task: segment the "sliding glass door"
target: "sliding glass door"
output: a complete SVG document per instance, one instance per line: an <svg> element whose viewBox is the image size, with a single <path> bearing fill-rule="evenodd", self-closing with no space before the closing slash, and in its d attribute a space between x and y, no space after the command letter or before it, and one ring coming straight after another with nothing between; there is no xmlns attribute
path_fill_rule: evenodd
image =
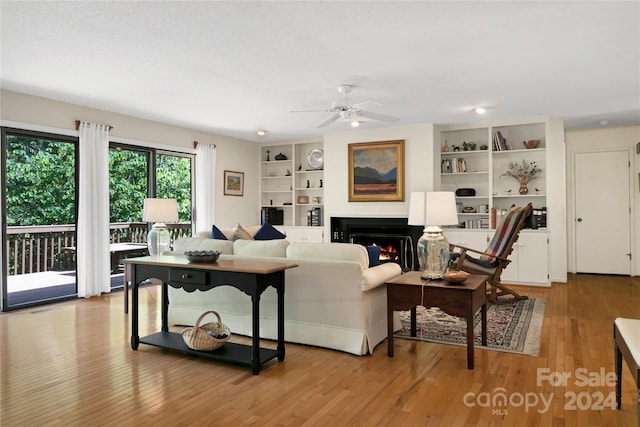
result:
<svg viewBox="0 0 640 427"><path fill-rule="evenodd" d="M3 281L2 293L3 311L77 296L75 252L77 207L76 185L77 169L77 138L2 128L2 158L3 240L4 244L2 261Z"/></svg>

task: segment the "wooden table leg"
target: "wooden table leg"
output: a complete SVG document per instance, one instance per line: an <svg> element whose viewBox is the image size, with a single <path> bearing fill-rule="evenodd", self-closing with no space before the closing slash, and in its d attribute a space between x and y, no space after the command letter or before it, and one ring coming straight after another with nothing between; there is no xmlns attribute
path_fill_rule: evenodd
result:
<svg viewBox="0 0 640 427"><path fill-rule="evenodd" d="M417 306L411 309L410 322L410 333L411 337L416 337L417 335Z"/></svg>
<svg viewBox="0 0 640 427"><path fill-rule="evenodd" d="M487 345L487 307L486 303L482 305L481 310L481 331L482 345L486 347Z"/></svg>
<svg viewBox="0 0 640 427"><path fill-rule="evenodd" d="M393 333L394 333L393 328L393 314L394 312L388 301L387 306L387 313L388 339L387 337L388 343L388 357L394 357L394 341L393 343L394 338Z"/></svg>
<svg viewBox="0 0 640 427"><path fill-rule="evenodd" d="M473 311L470 307L470 312L467 316L466 320L467 324L467 361L468 369L472 370L474 367L474 321Z"/></svg>

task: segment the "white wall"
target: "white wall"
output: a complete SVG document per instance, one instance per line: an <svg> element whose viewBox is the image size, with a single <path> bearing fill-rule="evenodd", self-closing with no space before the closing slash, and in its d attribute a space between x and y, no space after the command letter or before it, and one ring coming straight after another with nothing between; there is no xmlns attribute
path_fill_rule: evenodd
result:
<svg viewBox="0 0 640 427"><path fill-rule="evenodd" d="M434 135L434 128L432 124L411 125L368 130L359 129L325 135L324 141L325 161L325 170L324 174L325 184L325 240L329 240L330 216L377 217L407 217L409 209L409 194L413 191L431 191L433 187L434 165L433 141ZM348 144L353 143L385 141L391 140L405 140L405 202L348 202Z"/></svg>
<svg viewBox="0 0 640 427"><path fill-rule="evenodd" d="M587 152L624 149L631 151L631 175L632 203L631 248L633 264L632 275L640 275L640 155L636 150L636 144L640 143L640 126L626 126L622 127L601 128L573 131L567 131L565 136L567 147L567 172L566 176L568 192L567 204L570 212L574 211L575 194L572 180L574 175L573 164L572 160L575 154L581 152ZM569 271L575 271L575 260L574 256L575 250L572 243L575 239L575 225L573 221L573 215L567 215L567 223L569 250Z"/></svg>
<svg viewBox="0 0 640 427"><path fill-rule="evenodd" d="M255 224L258 211L258 173L255 165L259 162L255 143L214 134L95 109L73 104L2 90L0 94L0 117L2 126L17 127L24 129L44 131L69 135L77 135L75 128L75 120L82 120L108 124L114 127L110 133L112 141L129 143L193 153L193 141L216 144L216 194L214 219L216 223L222 227L232 227L238 222L245 224ZM223 174L225 169L245 172L245 188L243 197L223 195Z"/></svg>

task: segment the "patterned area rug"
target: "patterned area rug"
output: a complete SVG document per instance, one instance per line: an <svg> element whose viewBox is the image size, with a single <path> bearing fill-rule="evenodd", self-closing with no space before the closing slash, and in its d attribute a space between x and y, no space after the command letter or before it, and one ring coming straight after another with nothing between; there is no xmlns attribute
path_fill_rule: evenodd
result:
<svg viewBox="0 0 640 427"><path fill-rule="evenodd" d="M545 305L545 299L529 299L501 305L487 304L487 347L481 345L480 311L475 317L474 322L475 346L488 349L529 355L538 357L540 344L540 337L544 315ZM417 337L410 337L410 311L400 312L402 327L400 331L396 332L395 337L413 339L466 346L466 321L462 318L451 316L439 309L434 307L426 309L418 305L417 312Z"/></svg>

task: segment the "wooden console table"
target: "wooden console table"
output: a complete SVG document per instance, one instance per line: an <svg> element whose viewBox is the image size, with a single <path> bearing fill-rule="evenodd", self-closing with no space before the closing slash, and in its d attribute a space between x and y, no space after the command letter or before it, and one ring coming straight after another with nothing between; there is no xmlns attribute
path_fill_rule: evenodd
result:
<svg viewBox="0 0 640 427"><path fill-rule="evenodd" d="M421 279L419 271L411 271L386 282L387 290L388 351L388 357L393 357L394 353L393 344L393 312L411 310L411 336L416 337L416 307L420 305L426 308L431 307L438 307L450 315L465 318L467 323L467 363L468 369L474 369L474 329L473 320L476 312L481 309L482 345L487 346L486 319L486 275L472 275L464 282L460 284L451 284L446 281L429 281Z"/></svg>
<svg viewBox="0 0 640 427"><path fill-rule="evenodd" d="M250 366L254 375L259 373L261 365L277 357L280 362L285 359L284 332L284 312L285 270L298 266L291 263L247 262L220 260L214 263L191 263L183 256L167 256L161 255L127 259L123 261L129 269L132 286L132 325L131 346L134 351L142 343L214 360ZM223 285L233 286L251 297L252 305L252 346L228 342L215 351L203 351L191 350L184 342L181 334L168 331L168 287L181 288L188 292L197 290L204 291ZM151 278L162 280L161 299L162 321L161 331L145 337L138 337L138 299L139 283ZM260 348L260 329L259 304L261 295L270 285L277 290L277 323L278 337L276 350Z"/></svg>

